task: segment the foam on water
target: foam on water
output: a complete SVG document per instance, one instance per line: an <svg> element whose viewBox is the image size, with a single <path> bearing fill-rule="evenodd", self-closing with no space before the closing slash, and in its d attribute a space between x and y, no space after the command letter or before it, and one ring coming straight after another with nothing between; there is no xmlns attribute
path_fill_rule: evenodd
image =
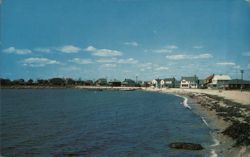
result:
<svg viewBox="0 0 250 157"><path fill-rule="evenodd" d="M188 104L187 101L188 103L188 98L184 97L182 98L184 98L183 105L187 108L191 110L191 108Z"/></svg>

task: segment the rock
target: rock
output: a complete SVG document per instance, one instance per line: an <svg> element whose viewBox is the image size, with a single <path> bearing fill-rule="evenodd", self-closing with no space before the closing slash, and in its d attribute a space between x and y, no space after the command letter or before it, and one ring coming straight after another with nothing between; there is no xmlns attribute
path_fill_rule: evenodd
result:
<svg viewBox="0 0 250 157"><path fill-rule="evenodd" d="M250 145L250 124L246 123L242 123L234 121L232 125L225 129L222 133L225 135L227 135L232 138L236 140L235 146L246 145L246 146Z"/></svg>
<svg viewBox="0 0 250 157"><path fill-rule="evenodd" d="M177 143L173 143L169 144L169 147L172 148L178 149L193 150L200 150L205 149L199 144L189 143L179 142L175 142Z"/></svg>

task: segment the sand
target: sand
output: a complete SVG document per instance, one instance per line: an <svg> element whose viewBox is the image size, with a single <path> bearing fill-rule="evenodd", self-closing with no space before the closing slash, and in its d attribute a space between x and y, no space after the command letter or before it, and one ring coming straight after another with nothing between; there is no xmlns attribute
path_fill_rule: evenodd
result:
<svg viewBox="0 0 250 157"><path fill-rule="evenodd" d="M188 89L172 88L168 89L164 88L166 89L160 89L164 92L177 93L203 93L211 95L216 95L232 101L237 102L244 105L250 105L250 92L245 91L231 90L223 90L205 89Z"/></svg>

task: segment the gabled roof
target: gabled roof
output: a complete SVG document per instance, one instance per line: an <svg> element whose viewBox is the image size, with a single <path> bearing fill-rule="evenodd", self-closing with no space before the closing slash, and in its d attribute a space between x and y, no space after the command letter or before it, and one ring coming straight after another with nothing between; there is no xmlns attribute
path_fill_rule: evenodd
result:
<svg viewBox="0 0 250 157"><path fill-rule="evenodd" d="M173 78L166 78L162 80L166 81L175 81L175 80L174 76Z"/></svg>
<svg viewBox="0 0 250 157"><path fill-rule="evenodd" d="M213 80L231 80L231 77L227 75L214 75Z"/></svg>
<svg viewBox="0 0 250 157"><path fill-rule="evenodd" d="M198 77L197 76L193 76L191 77L181 77L181 80L184 80L192 82L197 82L198 81Z"/></svg>
<svg viewBox="0 0 250 157"><path fill-rule="evenodd" d="M135 83L135 81L131 79L126 79L122 82Z"/></svg>
<svg viewBox="0 0 250 157"><path fill-rule="evenodd" d="M214 74L209 76L205 79L207 80L209 80L213 79L214 75Z"/></svg>

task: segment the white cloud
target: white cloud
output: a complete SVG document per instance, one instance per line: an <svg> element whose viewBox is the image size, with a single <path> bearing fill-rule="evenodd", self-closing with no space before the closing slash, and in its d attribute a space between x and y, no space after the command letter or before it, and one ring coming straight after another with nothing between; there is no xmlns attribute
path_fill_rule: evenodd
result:
<svg viewBox="0 0 250 157"><path fill-rule="evenodd" d="M250 56L250 52L245 52L241 54L244 56Z"/></svg>
<svg viewBox="0 0 250 157"><path fill-rule="evenodd" d="M42 67L48 65L56 64L60 64L61 63L55 60L53 60L46 58L26 58L28 59L24 59L22 62L24 66L37 67Z"/></svg>
<svg viewBox="0 0 250 157"><path fill-rule="evenodd" d="M117 62L117 63L122 64L136 64L139 62L133 58L128 58L130 59L119 59Z"/></svg>
<svg viewBox="0 0 250 157"><path fill-rule="evenodd" d="M136 42L134 41L132 42L124 42L125 45L132 46L136 47L140 45Z"/></svg>
<svg viewBox="0 0 250 157"><path fill-rule="evenodd" d="M212 58L214 57L210 54L206 53L202 54L200 54L196 56L192 56L191 59L193 58L196 59L207 59Z"/></svg>
<svg viewBox="0 0 250 157"><path fill-rule="evenodd" d="M167 67L161 67L163 66L157 68L154 70L160 71L169 70L169 68Z"/></svg>
<svg viewBox="0 0 250 157"><path fill-rule="evenodd" d="M180 54L176 55L167 55L166 58L172 60L178 60L187 59L187 56L185 55Z"/></svg>
<svg viewBox="0 0 250 157"><path fill-rule="evenodd" d="M79 58L75 58L71 60L68 61L71 62L78 64L91 64L94 62L90 59L85 59Z"/></svg>
<svg viewBox="0 0 250 157"><path fill-rule="evenodd" d="M158 53L172 53L172 50L171 49L161 48L163 49L158 49L152 50L153 52Z"/></svg>
<svg viewBox="0 0 250 157"><path fill-rule="evenodd" d="M60 69L60 70L68 72L76 71L80 71L81 69L81 68L74 66L66 66L61 68Z"/></svg>
<svg viewBox="0 0 250 157"><path fill-rule="evenodd" d="M225 66L233 66L237 65L233 62L219 62L215 64L218 64L216 65Z"/></svg>
<svg viewBox="0 0 250 157"><path fill-rule="evenodd" d="M171 49L178 49L178 46L174 45L168 45L164 48Z"/></svg>
<svg viewBox="0 0 250 157"><path fill-rule="evenodd" d="M203 53L205 54L191 55L180 54L174 55L167 55L166 58L172 60L177 60L192 59L206 59L213 58L213 57L212 55L208 53Z"/></svg>
<svg viewBox="0 0 250 157"><path fill-rule="evenodd" d="M104 68L114 68L118 65L114 64L103 64L99 67Z"/></svg>
<svg viewBox="0 0 250 157"><path fill-rule="evenodd" d="M153 52L158 53L172 53L173 51L174 50L179 48L175 45L168 45L166 46L165 46L162 48L150 50Z"/></svg>
<svg viewBox="0 0 250 157"><path fill-rule="evenodd" d="M196 45L192 47L195 49L202 49L204 47L200 45Z"/></svg>
<svg viewBox="0 0 250 157"><path fill-rule="evenodd" d="M66 45L64 46L56 49L59 51L63 53L77 53L82 50L80 48L73 45Z"/></svg>
<svg viewBox="0 0 250 157"><path fill-rule="evenodd" d="M115 50L105 49L98 49L92 46L89 46L84 50L90 52L95 56L104 57L117 56L121 56L123 53L119 51Z"/></svg>
<svg viewBox="0 0 250 157"><path fill-rule="evenodd" d="M101 63L112 63L117 62L117 58L99 58L101 59L97 59L96 62Z"/></svg>
<svg viewBox="0 0 250 157"><path fill-rule="evenodd" d="M250 0L244 0L249 3L250 3Z"/></svg>
<svg viewBox="0 0 250 157"><path fill-rule="evenodd" d="M10 47L8 48L3 50L3 52L8 53L23 55L27 54L31 54L33 52L31 50L27 49L17 49L14 47Z"/></svg>
<svg viewBox="0 0 250 157"><path fill-rule="evenodd" d="M52 51L48 48L36 48L33 50L40 52L48 53Z"/></svg>

